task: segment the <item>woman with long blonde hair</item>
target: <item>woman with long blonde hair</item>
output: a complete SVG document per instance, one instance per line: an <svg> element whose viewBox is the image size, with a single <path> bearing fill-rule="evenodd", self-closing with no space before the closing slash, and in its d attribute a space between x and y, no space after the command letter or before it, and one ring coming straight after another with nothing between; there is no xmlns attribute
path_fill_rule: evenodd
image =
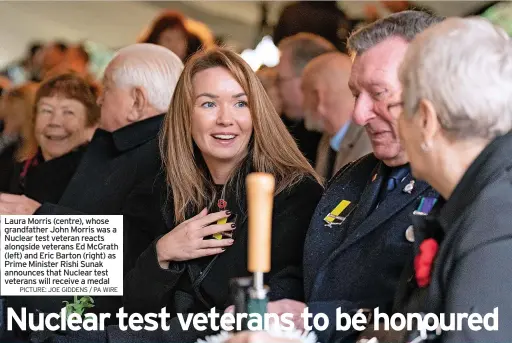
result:
<svg viewBox="0 0 512 343"><path fill-rule="evenodd" d="M278 115L255 74L240 56L227 49L216 48L198 53L187 63L176 88L161 134L161 152L164 163L169 194L166 212L171 229L167 234L159 238L141 255L135 268L128 275L125 281L125 306L127 310L142 313L158 311L164 306L174 316L178 313L193 313L206 311L211 308L224 309L230 305L228 285L231 278L249 275L247 268L247 213L245 179L250 172L264 172L272 174L276 181L272 229L272 265L265 281L271 288L270 299L291 298L300 300L303 296L301 270L304 239L311 217L322 192L318 177L299 149Z"/></svg>

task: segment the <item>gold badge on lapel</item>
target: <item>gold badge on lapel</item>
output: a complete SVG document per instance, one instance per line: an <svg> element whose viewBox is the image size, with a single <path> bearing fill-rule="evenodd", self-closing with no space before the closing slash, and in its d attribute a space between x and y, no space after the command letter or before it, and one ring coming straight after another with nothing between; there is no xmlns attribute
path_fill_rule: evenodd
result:
<svg viewBox="0 0 512 343"><path fill-rule="evenodd" d="M343 200L324 218L325 226L330 227L334 225L341 225L352 211L354 206L349 206L353 203L347 200ZM340 215L345 214L342 216Z"/></svg>

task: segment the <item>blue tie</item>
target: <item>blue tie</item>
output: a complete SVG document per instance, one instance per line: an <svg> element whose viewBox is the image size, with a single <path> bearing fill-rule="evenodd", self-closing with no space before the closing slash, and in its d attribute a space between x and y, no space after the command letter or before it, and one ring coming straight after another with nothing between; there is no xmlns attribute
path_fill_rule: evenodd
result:
<svg viewBox="0 0 512 343"><path fill-rule="evenodd" d="M390 173L386 184L386 188L382 190L379 196L379 201L377 202L381 203L384 200L388 193L389 193L397 187L401 182L404 177L406 177L410 170L409 166L405 166L401 167L393 168Z"/></svg>

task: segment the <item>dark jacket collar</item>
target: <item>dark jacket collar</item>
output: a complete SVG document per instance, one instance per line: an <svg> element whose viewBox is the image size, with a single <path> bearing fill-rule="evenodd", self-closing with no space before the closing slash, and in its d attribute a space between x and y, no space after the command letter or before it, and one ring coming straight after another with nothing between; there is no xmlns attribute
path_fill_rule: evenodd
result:
<svg viewBox="0 0 512 343"><path fill-rule="evenodd" d="M156 116L137 122L121 128L113 132L112 135L113 140L116 147L119 151L125 151L130 150L151 140L156 138L160 130L164 116L164 113Z"/></svg>
<svg viewBox="0 0 512 343"><path fill-rule="evenodd" d="M451 196L440 211L439 221L443 229L447 231L463 212L466 207L471 204L486 187L494 181L506 170L512 167L512 132L505 135L495 138L480 154L472 163L454 190Z"/></svg>

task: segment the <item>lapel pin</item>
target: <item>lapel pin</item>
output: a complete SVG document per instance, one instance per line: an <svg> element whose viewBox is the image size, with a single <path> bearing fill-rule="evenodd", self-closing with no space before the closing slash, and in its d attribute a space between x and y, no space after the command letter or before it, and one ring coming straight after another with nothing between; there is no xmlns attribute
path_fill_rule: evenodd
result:
<svg viewBox="0 0 512 343"><path fill-rule="evenodd" d="M407 241L413 243L415 239L414 234L414 228L412 225L408 227L405 232L405 237Z"/></svg>
<svg viewBox="0 0 512 343"><path fill-rule="evenodd" d="M375 181L377 177L377 174L378 173L374 174L372 178L372 182L374 182Z"/></svg>
<svg viewBox="0 0 512 343"><path fill-rule="evenodd" d="M410 194L411 194L414 189L414 186L415 182L416 181L412 180L404 187L403 192Z"/></svg>

